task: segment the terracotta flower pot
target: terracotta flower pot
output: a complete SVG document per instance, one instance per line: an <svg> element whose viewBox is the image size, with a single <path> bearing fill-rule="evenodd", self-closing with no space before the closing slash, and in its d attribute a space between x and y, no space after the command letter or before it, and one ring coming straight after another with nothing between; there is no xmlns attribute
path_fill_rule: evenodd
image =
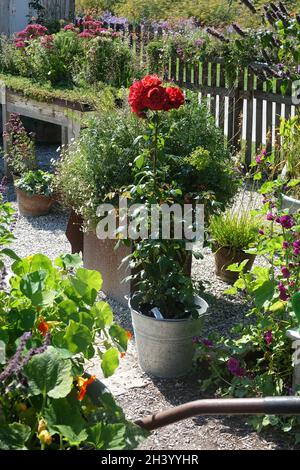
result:
<svg viewBox="0 0 300 470"><path fill-rule="evenodd" d="M244 268L244 272L250 271L253 265L255 259L255 255L246 253L241 250L229 247L223 247L218 249L215 253L215 258L216 274L219 278L228 283L233 284L239 278L239 273L228 271L226 268L232 264L239 263L239 264L245 260L249 260Z"/></svg>
<svg viewBox="0 0 300 470"><path fill-rule="evenodd" d="M50 209L53 204L53 200L52 197L41 195L35 195L31 196L24 191L16 188L17 199L18 205L18 209L20 214L26 216L33 216L31 217L46 215L49 213Z"/></svg>

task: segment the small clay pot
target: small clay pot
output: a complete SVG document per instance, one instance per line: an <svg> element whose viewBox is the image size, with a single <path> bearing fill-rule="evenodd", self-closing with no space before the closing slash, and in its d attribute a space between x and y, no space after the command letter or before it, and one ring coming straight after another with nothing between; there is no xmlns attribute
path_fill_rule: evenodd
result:
<svg viewBox="0 0 300 470"><path fill-rule="evenodd" d="M248 254L241 250L230 247L223 247L216 250L215 255L215 261L216 273L217 277L230 284L235 283L239 276L239 273L226 270L228 269L226 268L232 264L238 263L239 264L245 260L249 260L244 268L244 272L250 271L253 265L256 256L253 254Z"/></svg>
<svg viewBox="0 0 300 470"><path fill-rule="evenodd" d="M26 216L33 216L31 217L47 215L49 212L54 202L52 197L48 196L40 195L30 195L24 191L16 188L17 199L18 205L18 209L20 214Z"/></svg>

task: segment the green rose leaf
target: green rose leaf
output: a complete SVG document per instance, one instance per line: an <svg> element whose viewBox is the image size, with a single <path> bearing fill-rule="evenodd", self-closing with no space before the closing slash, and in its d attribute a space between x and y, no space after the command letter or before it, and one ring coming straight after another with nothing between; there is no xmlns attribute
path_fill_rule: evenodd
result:
<svg viewBox="0 0 300 470"><path fill-rule="evenodd" d="M102 359L101 367L105 377L107 378L113 374L119 365L119 354L118 349L114 348L111 348L105 352Z"/></svg>
<svg viewBox="0 0 300 470"><path fill-rule="evenodd" d="M82 352L84 353L92 341L92 335L89 328L85 325L71 320L68 325L63 339L68 350L75 354Z"/></svg>
<svg viewBox="0 0 300 470"><path fill-rule="evenodd" d="M14 423L4 426L0 426L0 450L26 450L25 443L29 439L31 431L30 427L26 425L19 423Z"/></svg>
<svg viewBox="0 0 300 470"><path fill-rule="evenodd" d="M97 326L103 329L111 325L113 321L113 313L111 308L110 305L103 301L99 302L98 302L92 307L91 312L94 316L96 320Z"/></svg>
<svg viewBox="0 0 300 470"><path fill-rule="evenodd" d="M63 359L57 350L53 347L49 346L44 353L34 356L25 367L25 374L28 380L30 392L34 395L47 395L53 398L58 398L67 396L70 392L72 387L73 379L71 371L72 367L70 360Z"/></svg>
<svg viewBox="0 0 300 470"><path fill-rule="evenodd" d="M267 300L271 300L273 298L275 286L275 282L270 280L270 281L265 282L259 287L254 291L255 299L255 303L256 307L261 308L262 308L264 304Z"/></svg>

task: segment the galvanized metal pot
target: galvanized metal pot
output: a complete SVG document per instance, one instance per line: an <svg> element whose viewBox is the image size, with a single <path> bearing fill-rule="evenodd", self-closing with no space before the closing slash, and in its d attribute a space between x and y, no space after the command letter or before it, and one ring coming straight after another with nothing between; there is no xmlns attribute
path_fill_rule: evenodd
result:
<svg viewBox="0 0 300 470"><path fill-rule="evenodd" d="M282 204L282 209L289 209L290 214L296 213L296 212L300 210L300 200L286 195L283 195Z"/></svg>
<svg viewBox="0 0 300 470"><path fill-rule="evenodd" d="M140 367L148 374L160 378L173 378L185 375L191 370L194 352L193 337L200 335L205 315L208 309L208 305L201 297L195 296L196 302L199 307L199 318L195 319L190 318L186 319L174 319L158 320L154 318L143 315L139 310L134 298L129 298L129 307L131 311L133 325Z"/></svg>

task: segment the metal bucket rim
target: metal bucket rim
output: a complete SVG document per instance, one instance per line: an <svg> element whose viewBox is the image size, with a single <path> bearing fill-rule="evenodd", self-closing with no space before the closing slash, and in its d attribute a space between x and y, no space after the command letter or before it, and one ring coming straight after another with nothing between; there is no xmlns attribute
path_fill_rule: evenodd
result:
<svg viewBox="0 0 300 470"><path fill-rule="evenodd" d="M208 303L201 297L197 295L193 296L199 304L199 310L198 308L199 317L196 319L191 317L179 319L164 319L160 320L153 317L149 317L145 315L144 315L140 312L134 307L133 307L131 303L133 299L133 296L130 296L128 300L128 306L131 312L139 316L140 317L145 318L150 321L159 322L173 323L188 322L196 321L201 317L207 315L207 311L209 307Z"/></svg>

